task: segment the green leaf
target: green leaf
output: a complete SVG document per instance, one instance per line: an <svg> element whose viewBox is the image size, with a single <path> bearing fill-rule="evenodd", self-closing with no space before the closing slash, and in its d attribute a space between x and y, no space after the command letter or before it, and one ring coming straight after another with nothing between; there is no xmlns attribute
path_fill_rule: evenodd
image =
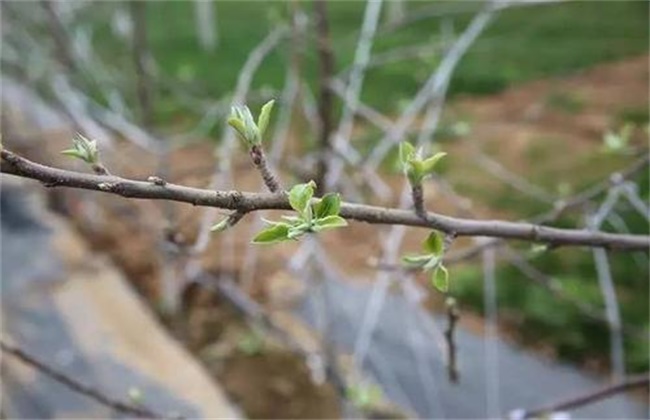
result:
<svg viewBox="0 0 650 420"><path fill-rule="evenodd" d="M242 140L250 146L259 143L260 141L259 129L253 119L251 112L247 106L235 106L231 108L231 114L227 122L238 132Z"/></svg>
<svg viewBox="0 0 650 420"><path fill-rule="evenodd" d="M61 153L84 161L90 164L96 164L98 161L98 150L96 141L87 138L80 134L77 134L72 140L73 144L73 148L62 151Z"/></svg>
<svg viewBox="0 0 650 420"><path fill-rule="evenodd" d="M423 271L428 271L435 268L440 265L442 259L438 257L433 255L429 255L430 259L426 264L422 267Z"/></svg>
<svg viewBox="0 0 650 420"><path fill-rule="evenodd" d="M294 216L290 216L282 215L281 218L287 221L292 225L296 225L302 222L304 222L304 220L302 217Z"/></svg>
<svg viewBox="0 0 650 420"><path fill-rule="evenodd" d="M312 229L316 232L323 231L321 230L331 229L339 227L343 227L348 225L347 221L343 218L337 215L331 215L316 220Z"/></svg>
<svg viewBox="0 0 650 420"><path fill-rule="evenodd" d="M243 122L239 119L235 117L230 117L227 121L227 122L230 126L236 130L242 140L246 142L247 141L245 128Z"/></svg>
<svg viewBox="0 0 650 420"><path fill-rule="evenodd" d="M402 256L402 263L410 267L417 268L424 267L427 263L431 261L432 257L431 255L411 255L407 256Z"/></svg>
<svg viewBox="0 0 650 420"><path fill-rule="evenodd" d="M413 159L407 163L406 170L406 174L409 181L412 185L417 185L421 183L425 175L423 167L423 163L421 160Z"/></svg>
<svg viewBox="0 0 650 420"><path fill-rule="evenodd" d="M291 227L287 224L283 223L276 223L270 227L261 231L253 238L252 243L259 244L267 244L279 242L284 241L288 239L288 234Z"/></svg>
<svg viewBox="0 0 650 420"><path fill-rule="evenodd" d="M444 239L442 234L437 231L432 231L429 235L423 244L423 249L428 252L438 257L442 254L444 247Z"/></svg>
<svg viewBox="0 0 650 420"><path fill-rule="evenodd" d="M439 160L446 156L448 154L444 152L440 152L433 155L435 156L430 157L422 162L422 169L423 175L428 175L433 173L434 171L435 166Z"/></svg>
<svg viewBox="0 0 650 420"><path fill-rule="evenodd" d="M315 186L316 186L313 180L308 183L302 184L298 184L291 188L289 195L289 201L292 208L307 220L311 220L311 212L310 201L313 196Z"/></svg>
<svg viewBox="0 0 650 420"><path fill-rule="evenodd" d="M308 232L310 227L308 223L302 223L302 224L292 227L289 230L287 236L288 239L295 239L300 236Z"/></svg>
<svg viewBox="0 0 650 420"><path fill-rule="evenodd" d="M257 124L259 132L261 137L263 136L268 126L272 109L275 101L271 100L265 104L262 108L258 120L258 124Z"/></svg>
<svg viewBox="0 0 650 420"><path fill-rule="evenodd" d="M224 218L223 220L216 224L211 227L210 230L212 232L220 232L226 230L229 226L229 218Z"/></svg>
<svg viewBox="0 0 650 420"><path fill-rule="evenodd" d="M340 208L341 199L339 193L328 193L317 203L314 206L314 216L318 219L334 215L338 215Z"/></svg>
<svg viewBox="0 0 650 420"><path fill-rule="evenodd" d="M448 272L446 268L441 264L437 268L432 274L431 281L432 279L433 286L441 292L446 293L449 287Z"/></svg>
<svg viewBox="0 0 650 420"><path fill-rule="evenodd" d="M86 159L85 155L81 152L75 149L68 149L60 152L61 154L80 159L86 161Z"/></svg>
<svg viewBox="0 0 650 420"><path fill-rule="evenodd" d="M407 165L415 156L415 150L414 146L410 143L405 141L405 142L400 143L399 148L399 158L402 165Z"/></svg>

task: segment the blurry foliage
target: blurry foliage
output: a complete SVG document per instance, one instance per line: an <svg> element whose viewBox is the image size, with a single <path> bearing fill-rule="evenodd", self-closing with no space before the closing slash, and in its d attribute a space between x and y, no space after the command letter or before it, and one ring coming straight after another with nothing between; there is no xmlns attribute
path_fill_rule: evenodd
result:
<svg viewBox="0 0 650 420"><path fill-rule="evenodd" d="M545 77L569 74L603 62L648 52L647 23L649 3L638 1L570 2L552 5L515 8L500 13L461 61L450 84L450 95L495 93L513 84ZM216 99L232 92L241 68L250 52L279 21L289 25L288 2L217 2L219 46L212 55L202 51L197 40L192 2L170 1L147 4L147 30L152 53L164 78L192 95ZM569 304L560 302L544 290L526 280L514 267L501 266L497 274L500 313L518 318L518 331L528 339L552 343L560 355L579 362L590 356L606 357L608 350L608 332L606 326L587 319ZM440 55L429 54L371 69L367 73L361 100L391 115L412 95L440 59ZM532 263L543 272L557 276L568 294L600 306L602 302L591 253L583 248L537 253ZM649 331L647 255L620 254L610 260L625 324ZM328 6L338 71L349 65L353 57L364 7L364 2L331 2ZM432 44L439 42L443 18L420 19L393 31L379 28L372 54L381 54L406 45L421 45L430 53ZM118 68L133 68L131 53L126 45L112 34L107 13L116 3L100 3L93 5L97 18L83 24L93 28L95 52ZM460 193L485 202L493 208L521 216L533 215L540 211L539 204L531 200L524 200L505 185L496 191L460 180L456 186ZM464 306L480 311L483 307L482 274L479 266L454 266L454 281L450 290ZM580 177L569 177L573 184L561 186L577 191L592 183L595 169L600 174L621 167L621 157L593 153L583 157L571 156L573 169ZM291 49L288 41L284 41L265 60L254 80L253 88L269 87L281 90ZM190 127L195 123L170 91L158 88L155 98L156 122L172 126ZM526 158L535 162L527 176L555 192L567 178L567 172L549 170L542 165L544 153L556 153L545 144ZM629 370L640 371L648 369L648 333L644 338L626 336L627 363ZM315 88L317 58L313 33L308 31L304 56L304 75ZM580 98L557 93L548 98L549 105L570 112L580 112ZM624 108L617 117L620 123L648 124L647 108ZM647 221L622 205L621 215L633 231L648 231ZM408 14L416 16L438 4L454 7L454 2L432 2L410 1L407 6ZM368 128L355 142L364 151L370 150L381 135L375 128ZM447 18L457 35L472 18L471 12ZM247 354L260 351L259 342L252 335L238 343ZM554 224L561 227L572 227L581 221L576 215L566 215ZM647 202L649 187L647 177L640 177L639 190ZM397 168L397 149L387 157L388 167ZM456 163L453 156L441 162L440 173ZM311 4L297 2L306 13L311 13ZM216 140L221 132L217 125L209 135ZM447 127L461 135L443 124L439 135L444 138ZM126 71L119 78L134 74Z"/></svg>
<svg viewBox="0 0 650 420"><path fill-rule="evenodd" d="M582 111L585 104L583 98L577 94L572 92L556 91L548 95L546 99L547 105L552 108L569 114L576 114Z"/></svg>
<svg viewBox="0 0 650 420"><path fill-rule="evenodd" d="M253 356L261 354L265 349L264 336L262 332L255 330L251 330L244 335L238 340L237 345L238 350L244 354L248 356Z"/></svg>
<svg viewBox="0 0 650 420"><path fill-rule="evenodd" d="M618 113L617 118L618 122L622 124L626 124L627 123L642 126L646 125L650 122L650 118L649 111L647 106L639 106L637 107L628 107L624 108Z"/></svg>
<svg viewBox="0 0 650 420"><path fill-rule="evenodd" d="M461 61L450 85L450 94L487 94L497 92L512 84L544 77L567 74L601 62L642 53L648 49L647 28L648 2L580 2L568 2L562 4L513 8L500 13ZM232 90L240 70L249 53L279 21L289 25L289 2L217 2L217 18L220 40L219 47L211 54L203 53L197 41L192 2L153 2L147 9L147 29L152 52L164 75L201 96L219 98ZM394 31L380 25L372 54L381 54L406 46L421 45L425 54L369 69L361 99L384 112L397 113L397 104L412 95L440 58L440 54L431 54L436 44L442 42L440 31L444 20L438 17L417 20ZM328 7L337 68L342 71L352 61L364 8L364 2L331 2ZM280 90L284 82L285 65L290 59L290 42L286 40L265 59L265 63L255 77L253 88L267 86ZM125 69L132 66L130 52L111 34L109 20L95 21L95 48L112 63L124 62ZM310 35L305 39L304 72L314 89L317 72L317 60L314 37ZM406 6L410 15L425 14L434 7L454 9L454 2L430 2L412 1ZM472 17L473 13L461 13L446 19L459 34ZM173 107L157 108L159 121L169 121L173 116ZM311 4L298 2L305 13L311 13ZM155 100L163 102L169 93L161 92Z"/></svg>

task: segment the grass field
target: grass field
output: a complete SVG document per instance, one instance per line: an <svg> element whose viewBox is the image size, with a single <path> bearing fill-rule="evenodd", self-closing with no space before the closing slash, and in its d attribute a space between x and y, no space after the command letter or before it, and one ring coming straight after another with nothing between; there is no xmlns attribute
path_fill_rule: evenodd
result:
<svg viewBox="0 0 650 420"><path fill-rule="evenodd" d="M581 1L572 3L516 8L502 12L474 45L460 64L451 86L451 93L483 94L496 92L514 83L570 73L603 62L641 53L648 50L648 3L640 1ZM217 98L233 89L238 72L250 51L277 21L287 21L289 2L216 2L220 41L218 49L212 54L204 54L199 49L195 34L193 5L189 2L171 1L148 3L148 32L154 56L168 75L188 82L198 91ZM369 70L363 93L363 100L385 111L394 111L411 95L434 68L440 56L434 55L395 63ZM330 2L329 10L337 68L341 70L349 65L353 56L365 3L356 1ZM373 52L380 53L410 45L432 45L441 38L441 18L423 19L391 32L380 27ZM266 60L255 79L254 85L280 89L283 83L285 63L289 54L288 40ZM407 11L416 15L424 15L439 3L441 7L455 7L454 2L428 2L408 2ZM311 33L306 43L305 70L313 81L316 61L314 37ZM448 22L458 34L470 19L472 14L458 14ZM300 7L308 14L312 11L311 2L299 2Z"/></svg>

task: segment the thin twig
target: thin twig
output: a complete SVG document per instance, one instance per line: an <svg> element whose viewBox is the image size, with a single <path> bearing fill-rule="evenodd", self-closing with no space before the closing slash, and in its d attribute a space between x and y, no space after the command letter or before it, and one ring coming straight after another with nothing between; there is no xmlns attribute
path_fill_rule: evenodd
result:
<svg viewBox="0 0 650 420"><path fill-rule="evenodd" d="M606 386L593 392L590 392L539 408L525 411L523 413L515 411L511 414L511 418L523 419L539 417L544 417L549 414L561 411L575 409L610 397L617 394L638 388L646 388L646 394L650 385L650 372L630 377L626 380Z"/></svg>
<svg viewBox="0 0 650 420"><path fill-rule="evenodd" d="M289 29L283 26L278 26L269 33L250 53L239 74L232 99L231 105L241 105L245 100L254 76L262 62L284 37ZM226 127L222 136L223 140L220 144L219 157L210 182L210 189L216 189L222 184L230 183L231 177L231 157L234 149L236 138L232 128ZM199 254L206 250L211 239L210 230L215 215L212 209L206 209L202 215L196 240L193 246L194 253ZM198 265L197 261L191 261L186 269L188 277L192 277ZM211 125L205 129L211 129ZM225 252L224 257L229 253ZM232 249L232 245L227 248Z"/></svg>
<svg viewBox="0 0 650 420"><path fill-rule="evenodd" d="M483 281L485 332L484 341L486 388L486 414L488 418L498 418L501 411L500 384L498 328L498 313L496 267L496 260L495 255L497 251L493 248L488 248L483 251ZM483 238L476 238L480 240Z"/></svg>
<svg viewBox="0 0 650 420"><path fill-rule="evenodd" d="M459 374L457 366L457 346L455 340L455 329L460 316L457 304L454 298L448 298L446 302L447 316L448 321L447 328L444 333L448 349L448 362L447 364L449 380L454 383L459 382Z"/></svg>
<svg viewBox="0 0 650 420"><path fill-rule="evenodd" d="M70 48L72 44L70 41L69 36L58 16L55 8L56 2L51 0L43 0L39 3L46 13L49 30L56 45L57 59L64 68L71 73L75 74L80 72L73 54Z"/></svg>
<svg viewBox="0 0 650 420"><path fill-rule="evenodd" d="M346 104L338 127L334 136L334 148L340 150L349 143L354 123L354 119L359 107L359 98L363 84L365 73L367 67L382 6L382 0L369 0L366 4L361 31L357 45L348 84L344 87L342 96ZM333 161L326 179L325 188L329 189L334 187L333 183L339 179L344 163L340 158ZM332 77L329 81L329 87L332 91L335 81Z"/></svg>
<svg viewBox="0 0 650 420"><path fill-rule="evenodd" d="M320 127L318 153L318 161L316 178L317 192L320 195L326 187L326 178L328 170L328 162L331 150L330 138L333 127L333 94L328 85L330 80L334 73L334 56L329 31L329 25L327 13L327 4L325 0L314 0L314 11L316 19L317 41L319 61L319 97L318 110L321 123Z"/></svg>
<svg viewBox="0 0 650 420"><path fill-rule="evenodd" d="M262 177L264 183L269 190L269 191L273 193L278 192L281 190L280 184L275 174L270 170L263 148L258 145L253 145L250 149L249 153L252 161L255 166L259 171Z"/></svg>
<svg viewBox="0 0 650 420"><path fill-rule="evenodd" d="M413 204L414 206L414 210L416 215L421 218L426 219L427 213L424 204L424 197L423 186L421 182L411 186Z"/></svg>
<svg viewBox="0 0 650 420"><path fill-rule="evenodd" d="M153 121L153 116L151 83L147 69L147 61L149 52L148 47L146 17L146 2L135 0L131 0L130 4L133 27L132 51L137 81L136 86L137 96L140 107L142 122L145 127L150 127Z"/></svg>
<svg viewBox="0 0 650 420"><path fill-rule="evenodd" d="M291 210L288 198L285 194L211 190L188 187L170 183L160 186L144 181L138 181L115 176L102 176L59 169L50 167L30 161L4 148L0 153L2 160L1 172L37 180L50 187L61 186L105 192L130 198L171 200L201 206L237 210L248 212L268 209ZM484 236L524 240L551 244L555 246L563 245L600 247L624 250L648 250L650 246L650 235L617 234L579 229L566 229L523 223L494 220L476 220L451 217L428 212L425 220L408 210L342 202L340 213L343 218L377 224L413 226L431 228L459 236Z"/></svg>
<svg viewBox="0 0 650 420"><path fill-rule="evenodd" d="M444 87L449 79L456 65L484 28L493 18L495 7L495 3L490 3L484 10L476 15L466 29L449 50L438 67L431 75L388 133L380 141L365 161L373 167L377 167L393 146L402 139L404 133L415 120L418 114L430 101L434 95Z"/></svg>
<svg viewBox="0 0 650 420"><path fill-rule="evenodd" d="M13 356L42 373L72 390L78 393L88 397L105 406L124 414L147 418L183 418L181 417L172 417L155 412L147 408L126 403L105 395L100 391L88 385L82 383L55 369L25 352L25 351L14 345L8 343L4 340L0 338L0 350Z"/></svg>

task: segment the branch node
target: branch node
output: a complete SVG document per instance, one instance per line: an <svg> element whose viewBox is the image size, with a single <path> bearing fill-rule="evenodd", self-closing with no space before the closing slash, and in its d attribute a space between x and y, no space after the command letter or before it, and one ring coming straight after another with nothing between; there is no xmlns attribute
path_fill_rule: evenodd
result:
<svg viewBox="0 0 650 420"><path fill-rule="evenodd" d="M105 176L110 176L111 174L101 162L99 162L91 164L91 168L95 174Z"/></svg>
<svg viewBox="0 0 650 420"><path fill-rule="evenodd" d="M99 189L106 192L110 192L113 191L116 186L116 184L114 183L100 183L97 185Z"/></svg>
<svg viewBox="0 0 650 420"><path fill-rule="evenodd" d="M168 183L165 180L157 176L149 176L147 179L147 181L155 185L160 186L164 186Z"/></svg>

